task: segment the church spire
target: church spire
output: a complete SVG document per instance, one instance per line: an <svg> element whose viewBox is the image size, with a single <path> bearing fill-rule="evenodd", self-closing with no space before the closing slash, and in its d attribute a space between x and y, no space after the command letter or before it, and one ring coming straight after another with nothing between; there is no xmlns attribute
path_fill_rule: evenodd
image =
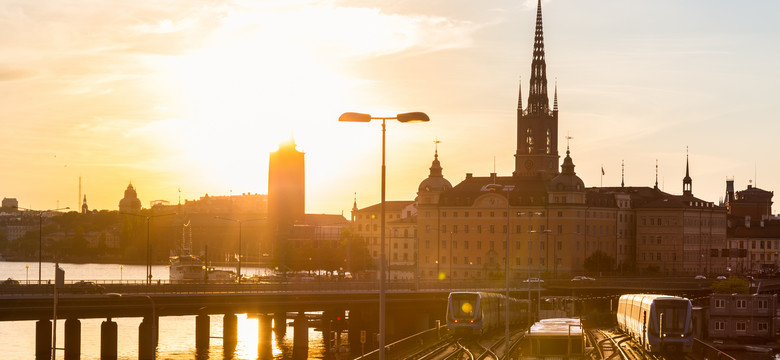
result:
<svg viewBox="0 0 780 360"><path fill-rule="evenodd" d="M625 171L624 160L621 160L621 187L625 187L625 183L624 181L625 175Z"/></svg>
<svg viewBox="0 0 780 360"><path fill-rule="evenodd" d="M692 196L692 178L690 177L689 170L689 169L688 149L686 145L686 174L683 180L683 195L686 196Z"/></svg>
<svg viewBox="0 0 780 360"><path fill-rule="evenodd" d="M522 97L522 79L520 78L519 84L520 82L519 88L518 103L517 112L518 110L518 115L521 115L523 110Z"/></svg>
<svg viewBox="0 0 780 360"><path fill-rule="evenodd" d="M533 56L531 67L531 74L529 95L528 102L528 112L533 114L540 113L546 113L549 109L549 101L547 91L546 64L545 62L544 43L542 17L541 0L538 0Z"/></svg>
<svg viewBox="0 0 780 360"><path fill-rule="evenodd" d="M554 89L554 101L553 110L554 112L558 112L558 106L557 87L557 80L556 78ZM567 145L567 153L568 151L568 143Z"/></svg>

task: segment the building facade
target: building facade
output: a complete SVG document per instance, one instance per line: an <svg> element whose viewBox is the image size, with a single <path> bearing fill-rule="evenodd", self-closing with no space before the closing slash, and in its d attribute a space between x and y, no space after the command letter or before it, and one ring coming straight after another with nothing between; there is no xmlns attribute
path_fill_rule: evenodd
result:
<svg viewBox="0 0 780 360"><path fill-rule="evenodd" d="M760 274L776 274L780 269L780 218L772 215L771 211L773 192L766 191L750 185L744 190L735 192L733 180L727 180L726 205L728 209L728 240L729 266L734 272Z"/></svg>
<svg viewBox="0 0 780 360"><path fill-rule="evenodd" d="M732 339L748 339L775 340L778 335L776 318L777 304L777 295L743 294L712 294L709 298L709 311L708 332L709 338Z"/></svg>

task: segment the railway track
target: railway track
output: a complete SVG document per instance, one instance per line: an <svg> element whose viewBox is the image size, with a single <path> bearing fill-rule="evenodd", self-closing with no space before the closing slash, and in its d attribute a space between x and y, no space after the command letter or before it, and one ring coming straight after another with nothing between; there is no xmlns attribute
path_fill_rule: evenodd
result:
<svg viewBox="0 0 780 360"><path fill-rule="evenodd" d="M593 344L596 344L594 352L591 357L592 359L613 360L698 360L690 356L681 354L680 355L664 356L647 353L640 347L628 336L618 332L614 332L610 330L598 329L587 332L587 335Z"/></svg>
<svg viewBox="0 0 780 360"><path fill-rule="evenodd" d="M434 349L430 350L427 354L423 354L414 357L415 359L426 360L500 360L505 359L505 338L503 333L494 332L490 334L479 337L471 338L455 338L449 339ZM512 344L509 351L513 350L522 337L522 332L515 332L511 337Z"/></svg>

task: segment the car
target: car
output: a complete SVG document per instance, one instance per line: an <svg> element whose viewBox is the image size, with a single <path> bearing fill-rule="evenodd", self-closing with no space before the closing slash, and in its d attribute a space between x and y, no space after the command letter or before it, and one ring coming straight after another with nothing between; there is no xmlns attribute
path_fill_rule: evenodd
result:
<svg viewBox="0 0 780 360"><path fill-rule="evenodd" d="M70 292L75 293L104 293L104 287L91 281L79 281L70 285L69 288Z"/></svg>
<svg viewBox="0 0 780 360"><path fill-rule="evenodd" d="M717 276L716 279L719 280L726 280L727 278L726 276L720 275L721 276Z"/></svg>
<svg viewBox="0 0 780 360"><path fill-rule="evenodd" d="M6 286L13 286L18 285L21 283L17 280L13 279L9 277L8 279L2 281L0 284Z"/></svg>
<svg viewBox="0 0 780 360"><path fill-rule="evenodd" d="M695 278L695 280L706 280L707 278L706 276L702 275L696 275Z"/></svg>
<svg viewBox="0 0 780 360"><path fill-rule="evenodd" d="M575 277L570 280L573 281L592 281L596 280L595 278L584 276L575 276Z"/></svg>
<svg viewBox="0 0 780 360"><path fill-rule="evenodd" d="M525 283L542 283L545 281L538 278L529 278L525 280L522 281Z"/></svg>

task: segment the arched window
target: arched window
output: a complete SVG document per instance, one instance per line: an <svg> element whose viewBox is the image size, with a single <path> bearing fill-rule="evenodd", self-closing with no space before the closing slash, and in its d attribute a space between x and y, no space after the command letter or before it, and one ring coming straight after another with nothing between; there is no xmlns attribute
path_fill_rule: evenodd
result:
<svg viewBox="0 0 780 360"><path fill-rule="evenodd" d="M546 132L546 152L547 154L551 154L551 132L549 128L548 128Z"/></svg>
<svg viewBox="0 0 780 360"><path fill-rule="evenodd" d="M531 128L527 128L526 133L526 141L528 153L532 153L533 149L534 142L533 135L533 131Z"/></svg>

